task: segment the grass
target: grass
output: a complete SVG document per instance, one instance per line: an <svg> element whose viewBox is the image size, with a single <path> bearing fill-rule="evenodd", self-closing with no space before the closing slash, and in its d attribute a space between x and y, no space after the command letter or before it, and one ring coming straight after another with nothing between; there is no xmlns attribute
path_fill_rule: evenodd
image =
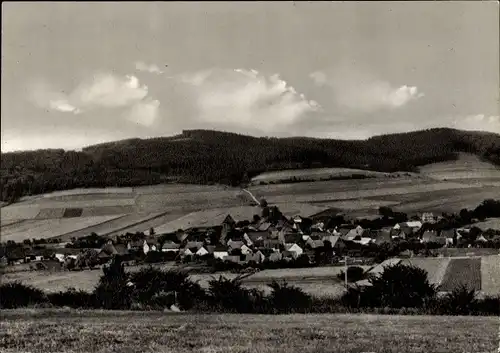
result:
<svg viewBox="0 0 500 353"><path fill-rule="evenodd" d="M0 350L6 353L23 351L28 352L187 352L256 352L316 353L325 352L399 352L423 353L432 352L494 352L498 347L498 319L493 317L451 317L356 315L293 315L279 316L257 315L201 315L152 312L121 312L30 309L24 310L3 310L0 326Z"/></svg>

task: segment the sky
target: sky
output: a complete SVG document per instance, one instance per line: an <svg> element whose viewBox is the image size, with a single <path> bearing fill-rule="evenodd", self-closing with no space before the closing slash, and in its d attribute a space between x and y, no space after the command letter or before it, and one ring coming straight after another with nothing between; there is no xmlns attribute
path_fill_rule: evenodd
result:
<svg viewBox="0 0 500 353"><path fill-rule="evenodd" d="M499 2L378 2L371 2L109 2L2 2L1 152L47 148L78 149L87 145L134 137L145 138L178 134L184 129L212 129L262 136L303 136L346 139L363 139L375 135L439 127L500 132L499 103Z"/></svg>

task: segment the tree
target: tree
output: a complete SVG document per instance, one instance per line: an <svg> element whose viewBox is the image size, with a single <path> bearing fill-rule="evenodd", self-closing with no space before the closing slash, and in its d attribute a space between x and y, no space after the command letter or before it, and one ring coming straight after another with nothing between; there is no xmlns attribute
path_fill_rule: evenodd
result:
<svg viewBox="0 0 500 353"><path fill-rule="evenodd" d="M400 264L385 267L383 272L379 276L371 277L369 280L371 284L364 292L365 298L369 298L371 306L399 308L406 307L417 308L421 307L430 300L434 299L437 293L437 288L429 282L426 271L418 267Z"/></svg>
<svg viewBox="0 0 500 353"><path fill-rule="evenodd" d="M98 284L94 291L96 299L102 308L109 309L128 309L132 301L132 294L133 288L128 284L129 282L128 276L121 261L116 258L112 260L112 261L109 267L103 267L103 274L100 279Z"/></svg>
<svg viewBox="0 0 500 353"><path fill-rule="evenodd" d="M268 207L268 201L267 203L266 199L262 198L260 201L260 206L261 208L265 208Z"/></svg>

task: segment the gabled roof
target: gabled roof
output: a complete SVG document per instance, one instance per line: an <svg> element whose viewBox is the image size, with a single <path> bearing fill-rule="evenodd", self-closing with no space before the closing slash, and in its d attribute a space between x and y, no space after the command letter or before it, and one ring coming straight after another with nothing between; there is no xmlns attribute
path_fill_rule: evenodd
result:
<svg viewBox="0 0 500 353"><path fill-rule="evenodd" d="M271 228L271 223L269 222L265 222L261 223L257 228L259 231L265 231L269 230L270 226Z"/></svg>
<svg viewBox="0 0 500 353"><path fill-rule="evenodd" d="M118 253L118 252L113 244L107 243L105 245L104 244L100 250L100 254L101 253L105 252L103 253L110 255L117 255Z"/></svg>
<svg viewBox="0 0 500 353"><path fill-rule="evenodd" d="M285 247L286 251L292 251L294 250L290 250L297 247L301 249L302 249L298 244L294 243L287 243L289 244L285 244Z"/></svg>
<svg viewBox="0 0 500 353"><path fill-rule="evenodd" d="M180 244L179 244L172 242L165 242L162 247L162 249L178 249L180 248Z"/></svg>
<svg viewBox="0 0 500 353"><path fill-rule="evenodd" d="M240 249L245 245L243 241L229 241L227 245L232 249Z"/></svg>
<svg viewBox="0 0 500 353"><path fill-rule="evenodd" d="M236 224L236 220L230 215L228 214L225 218L222 223L223 224L235 225Z"/></svg>
<svg viewBox="0 0 500 353"><path fill-rule="evenodd" d="M198 249L202 247L203 246L203 242L187 242L187 245L186 243L185 248L191 249L192 248Z"/></svg>
<svg viewBox="0 0 500 353"><path fill-rule="evenodd" d="M324 242L321 240L313 240L307 243L312 247L310 248L314 248L313 249L319 248L324 246Z"/></svg>

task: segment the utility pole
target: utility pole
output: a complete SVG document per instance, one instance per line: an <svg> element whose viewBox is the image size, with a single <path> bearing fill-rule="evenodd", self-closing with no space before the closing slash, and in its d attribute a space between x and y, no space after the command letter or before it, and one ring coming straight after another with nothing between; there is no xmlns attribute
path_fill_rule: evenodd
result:
<svg viewBox="0 0 500 353"><path fill-rule="evenodd" d="M348 270L347 262L348 256L346 256L344 257L345 277L345 285L346 289L348 285L348 281L347 268Z"/></svg>

